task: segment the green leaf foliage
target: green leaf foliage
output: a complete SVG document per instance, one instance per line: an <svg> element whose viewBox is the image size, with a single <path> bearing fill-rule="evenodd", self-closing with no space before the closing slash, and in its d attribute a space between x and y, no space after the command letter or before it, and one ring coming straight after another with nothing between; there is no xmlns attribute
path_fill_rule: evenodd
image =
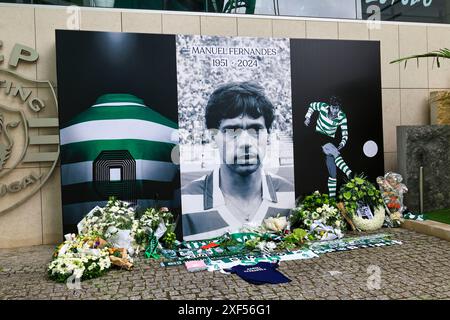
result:
<svg viewBox="0 0 450 320"><path fill-rule="evenodd" d="M343 201L346 209L351 216L355 214L359 204L364 204L368 205L373 209L379 205L383 202L380 192L375 185L368 181L366 177L362 174L357 176L350 180L341 187L339 194L340 194L339 199Z"/></svg>

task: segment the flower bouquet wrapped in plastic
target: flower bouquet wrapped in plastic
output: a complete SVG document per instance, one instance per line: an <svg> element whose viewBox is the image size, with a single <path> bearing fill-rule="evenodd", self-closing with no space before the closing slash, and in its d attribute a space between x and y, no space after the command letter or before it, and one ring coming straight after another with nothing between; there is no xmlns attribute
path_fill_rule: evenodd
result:
<svg viewBox="0 0 450 320"><path fill-rule="evenodd" d="M406 208L403 203L404 194L408 191L406 185L402 183L402 176L399 174L391 172L387 172L384 177L378 177L377 181L386 209L389 214L387 221L388 226L395 227L399 227L403 219L402 214Z"/></svg>

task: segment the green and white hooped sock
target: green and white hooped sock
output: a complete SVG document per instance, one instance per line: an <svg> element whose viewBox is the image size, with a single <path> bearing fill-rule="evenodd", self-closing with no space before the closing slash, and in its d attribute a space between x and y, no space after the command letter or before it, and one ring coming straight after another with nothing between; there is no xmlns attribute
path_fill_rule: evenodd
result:
<svg viewBox="0 0 450 320"><path fill-rule="evenodd" d="M329 177L328 180L328 184L329 196L331 197L335 197L336 195L337 179L335 178Z"/></svg>
<svg viewBox="0 0 450 320"><path fill-rule="evenodd" d="M338 168L339 168L349 179L352 172L345 162L341 156L339 156L335 158L335 162Z"/></svg>

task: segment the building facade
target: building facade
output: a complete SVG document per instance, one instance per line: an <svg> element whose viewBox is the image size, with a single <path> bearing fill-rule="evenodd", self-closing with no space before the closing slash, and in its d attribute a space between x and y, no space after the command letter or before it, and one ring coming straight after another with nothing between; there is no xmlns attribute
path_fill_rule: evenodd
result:
<svg viewBox="0 0 450 320"><path fill-rule="evenodd" d="M399 64L389 64L392 60L406 56L450 47L450 25L403 22L378 22L359 20L311 18L259 15L225 14L198 12L185 12L110 8L68 7L58 6L11 4L0 3L0 68L12 70L31 80L50 80L56 89L56 69L55 30L61 29L168 34L182 34L330 39L373 40L381 42L381 64L385 171L397 171L397 148L396 125L424 125L430 122L429 97L430 91L450 89L450 64L443 60L439 69L431 59L409 64L407 68ZM62 239L61 189L59 162L44 185L19 206L0 214L0 248L59 243ZM13 168L9 179L21 179L32 172L43 177L51 170L53 164L29 161ZM14 69L9 63L15 44L21 44L39 52L39 57L35 62L21 63ZM49 107L54 97L50 88L37 83L24 86ZM8 94L7 82L0 82L0 104L15 105L27 112L33 112L22 106L23 102ZM18 192L8 196L0 196L0 211L19 201L22 195ZM37 118L58 118L57 109L48 107L41 110ZM47 128L31 127L30 131L46 134ZM42 152L52 147L45 145L30 146ZM24 139L22 131L17 131L17 140ZM9 184L0 180L0 184Z"/></svg>

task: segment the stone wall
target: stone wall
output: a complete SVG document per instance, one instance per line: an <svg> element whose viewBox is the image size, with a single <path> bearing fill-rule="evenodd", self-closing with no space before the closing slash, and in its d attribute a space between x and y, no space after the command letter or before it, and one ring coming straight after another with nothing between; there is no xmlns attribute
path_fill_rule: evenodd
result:
<svg viewBox="0 0 450 320"><path fill-rule="evenodd" d="M428 126L401 126L397 127L398 146L398 161L399 171L402 175L409 190L405 197L406 205L412 210L418 212L420 208L419 184L420 167L423 166L423 208L425 212L432 210L446 208L450 207L450 125L430 125Z"/></svg>

